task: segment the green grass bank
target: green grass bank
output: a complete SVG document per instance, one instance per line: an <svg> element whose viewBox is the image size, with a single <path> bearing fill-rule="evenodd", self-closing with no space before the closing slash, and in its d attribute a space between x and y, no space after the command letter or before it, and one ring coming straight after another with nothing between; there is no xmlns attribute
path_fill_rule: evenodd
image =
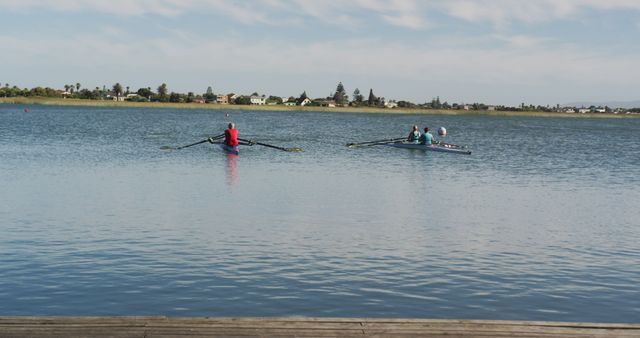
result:
<svg viewBox="0 0 640 338"><path fill-rule="evenodd" d="M31 105L81 106L88 107L128 107L174 109L201 109L224 110L283 111L311 111L345 113L382 113L389 114L448 115L506 116L551 117L586 118L639 118L640 114L612 114L594 113L586 114L551 112L535 112L527 111L523 112L503 111L468 110L447 110L425 109L397 108L345 107L294 106L274 105L240 105L218 104L184 103L138 102L123 102L100 100L69 99L42 97L5 97L0 99L0 103L22 105L26 106Z"/></svg>

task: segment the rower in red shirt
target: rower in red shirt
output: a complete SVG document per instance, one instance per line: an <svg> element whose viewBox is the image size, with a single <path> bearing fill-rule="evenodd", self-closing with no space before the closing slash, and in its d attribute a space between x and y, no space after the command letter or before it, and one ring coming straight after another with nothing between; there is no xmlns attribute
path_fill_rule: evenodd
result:
<svg viewBox="0 0 640 338"><path fill-rule="evenodd" d="M233 147L238 145L238 131L235 127L234 123L229 123L228 125L228 129L224 131L225 139L225 144Z"/></svg>

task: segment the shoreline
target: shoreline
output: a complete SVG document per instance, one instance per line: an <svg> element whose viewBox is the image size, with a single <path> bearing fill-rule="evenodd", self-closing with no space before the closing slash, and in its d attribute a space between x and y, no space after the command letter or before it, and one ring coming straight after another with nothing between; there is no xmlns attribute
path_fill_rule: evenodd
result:
<svg viewBox="0 0 640 338"><path fill-rule="evenodd" d="M96 107L138 108L183 109L233 110L270 111L300 111L346 113L371 113L417 115L451 115L474 116L507 116L530 117L555 117L578 118L640 118L640 114L587 113L589 114L553 112L532 112L469 110L449 110L427 109L401 108L342 107L295 106L273 105L242 105L220 104L183 103L138 102L74 99L70 99L39 97L0 97L0 104L31 105L61 106Z"/></svg>

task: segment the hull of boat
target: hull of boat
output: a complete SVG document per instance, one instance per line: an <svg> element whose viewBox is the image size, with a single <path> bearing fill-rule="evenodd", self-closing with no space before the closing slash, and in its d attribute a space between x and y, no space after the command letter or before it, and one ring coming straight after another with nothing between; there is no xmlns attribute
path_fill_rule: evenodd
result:
<svg viewBox="0 0 640 338"><path fill-rule="evenodd" d="M225 153L230 154L237 155L239 154L238 147L236 146L229 146L225 144L221 144L220 146Z"/></svg>
<svg viewBox="0 0 640 338"><path fill-rule="evenodd" d="M432 151L441 152L453 153L470 155L471 151L464 149L457 148L443 145L427 145L423 144L403 143L392 143L388 144L385 144L392 147L410 149L415 149Z"/></svg>

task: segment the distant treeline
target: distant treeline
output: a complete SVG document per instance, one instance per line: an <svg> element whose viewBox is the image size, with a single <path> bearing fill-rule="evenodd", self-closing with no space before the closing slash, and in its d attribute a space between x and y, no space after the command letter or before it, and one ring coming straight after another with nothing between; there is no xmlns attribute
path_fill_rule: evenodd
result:
<svg viewBox="0 0 640 338"><path fill-rule="evenodd" d="M155 91L150 87L140 88L134 91L128 86L123 87L119 82L109 88L105 86L91 89L83 88L80 83L64 85L64 89L55 89L48 87L20 88L16 86L10 86L7 82L3 87L0 83L0 97L38 97L67 98L93 100L109 100L120 101L221 104L252 105L289 105L339 107L369 107L449 110L484 110L507 111L546 112L586 113L640 113L640 108L628 109L592 106L588 107L569 107L533 105L522 104L518 106L492 105L481 103L451 103L440 100L439 96L423 103L415 103L404 100L392 100L388 101L383 97L377 97L371 88L366 98L357 87L350 98L341 82L337 86L333 96L310 98L304 90L301 95L285 97L260 95L256 92L249 95L240 95L235 93L221 94L215 94L210 86L201 95L193 92L184 93L170 92L165 82L157 87Z"/></svg>

